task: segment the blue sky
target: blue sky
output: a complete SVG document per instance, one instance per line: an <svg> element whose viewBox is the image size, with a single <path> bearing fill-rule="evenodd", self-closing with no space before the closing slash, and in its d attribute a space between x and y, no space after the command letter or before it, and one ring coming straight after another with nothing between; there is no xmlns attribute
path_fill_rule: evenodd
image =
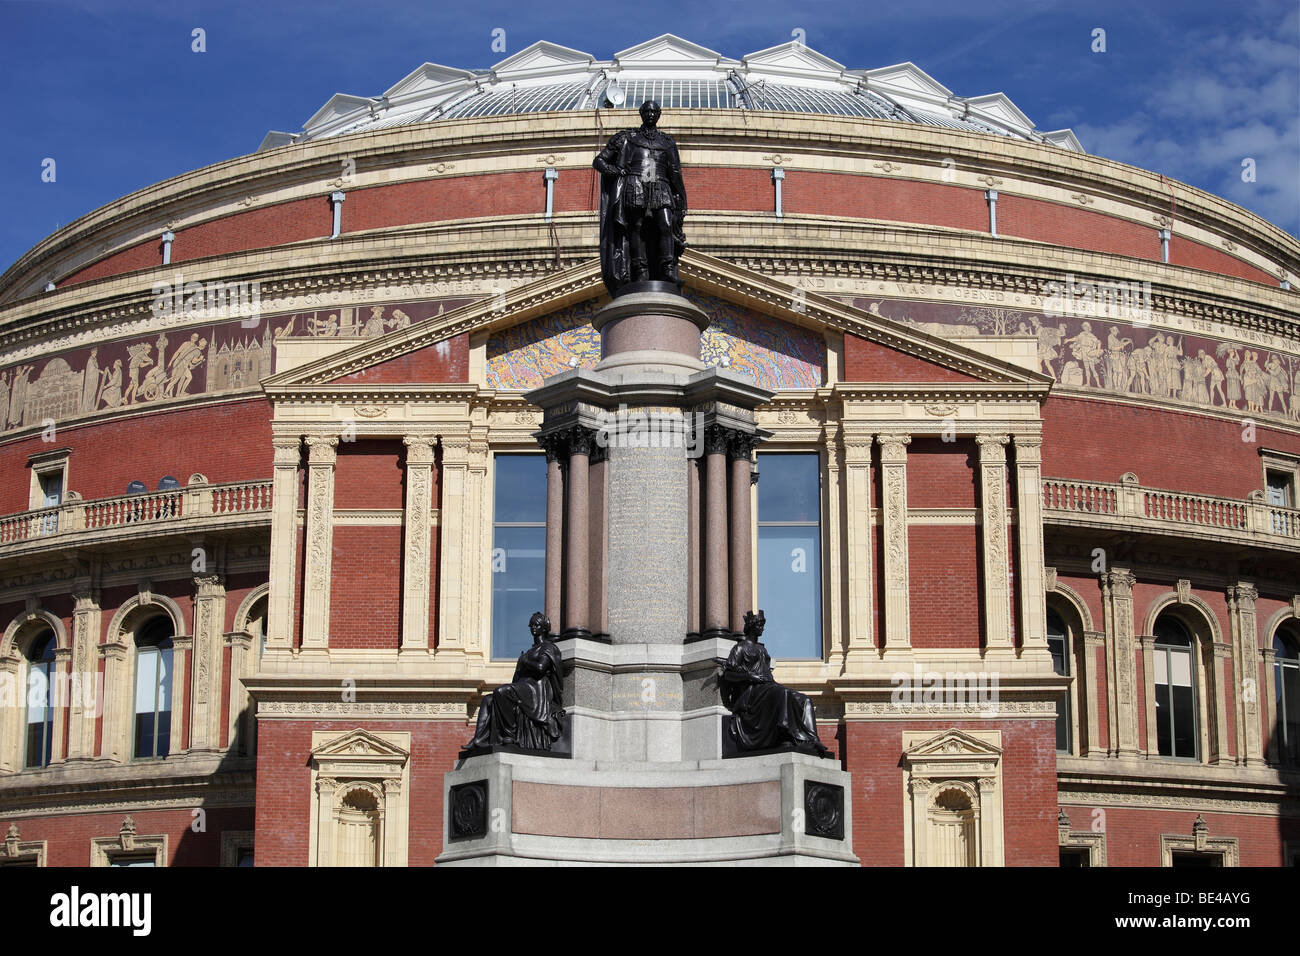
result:
<svg viewBox="0 0 1300 956"><path fill-rule="evenodd" d="M1300 0L1129 0L1091 4L1056 0L914 0L891 4L823 0L807 3L766 0L663 0L653 16L621 4L525 0L316 2L160 0L0 0L0 90L10 111L0 149L0 270L59 226L136 189L208 164L255 150L267 129L295 131L335 92L378 95L425 60L465 68L486 67L542 38L603 57L666 31L735 57L786 41L800 28L809 46L854 69L911 60L961 96L1003 91L1043 130L1072 127L1088 151L1157 171L1223 196L1300 236ZM206 30L207 53L191 53L191 29ZM491 51L493 29L506 30L507 54ZM56 182L41 182L42 160L56 159ZM1106 53L1092 52L1092 31L1106 30ZM1255 159L1256 181L1242 181L1242 159Z"/></svg>

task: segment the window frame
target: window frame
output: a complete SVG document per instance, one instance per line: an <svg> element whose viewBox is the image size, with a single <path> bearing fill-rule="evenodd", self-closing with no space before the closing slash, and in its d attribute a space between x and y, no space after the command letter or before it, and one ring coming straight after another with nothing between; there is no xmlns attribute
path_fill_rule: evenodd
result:
<svg viewBox="0 0 1300 956"><path fill-rule="evenodd" d="M516 661L518 653L498 657L496 635L497 620L496 611L496 572L493 567L497 550L497 531L498 527L511 528L541 528L543 555L546 545L547 472L548 464L546 453L525 448L504 448L492 452L491 461L490 527L491 535L489 548L487 605L488 621L488 660L494 662ZM500 459L513 457L536 459L543 464L543 479L541 483L541 504L542 520L538 522L497 521L497 505L499 489L498 476L498 463ZM534 610L544 610L546 581L545 576L545 558L543 558L540 604ZM551 625L557 629L561 623L555 620Z"/></svg>
<svg viewBox="0 0 1300 956"><path fill-rule="evenodd" d="M170 616L164 613L148 617L135 628L132 637L132 678L129 685L131 722L130 729L130 743L131 761L151 761L164 760L172 754L173 733L172 718L175 713L174 702L176 671L175 625ZM168 753L158 756L158 685L154 687L153 755L142 755L137 754L138 734L137 723L139 715L138 700L141 656L143 651L150 651L161 656L161 643L141 646L139 642L141 636L151 628L158 626L159 622L164 623L171 632L164 640L168 642L168 647L172 652L171 665L168 675Z"/></svg>
<svg viewBox="0 0 1300 956"><path fill-rule="evenodd" d="M1197 659L1200 646L1200 639L1195 629L1176 615L1163 610L1156 616L1152 627L1154 640L1152 644L1152 674L1146 678L1151 683L1153 707L1160 685L1155 680L1155 663L1157 656L1162 652L1166 654L1166 682L1170 679L1172 672L1169 652L1186 650L1189 659L1192 718L1194 753L1189 756L1160 753L1158 723L1154 749L1148 740L1148 752L1154 751L1155 755L1162 759L1201 764L1206 749L1203 735L1206 729L1203 725L1201 694L1201 671ZM1190 642L1186 645L1161 643L1161 638L1156 632L1160 627L1162 620L1166 618L1182 629ZM1176 720L1176 712L1173 704L1172 683L1165 684L1171 688L1170 701L1170 720ZM1174 750L1175 724L1170 725L1170 747ZM1158 710L1153 716L1154 721L1159 721Z"/></svg>
<svg viewBox="0 0 1300 956"><path fill-rule="evenodd" d="M1274 629L1272 642L1274 650L1273 674L1275 702L1274 711L1274 726L1270 728L1276 747L1276 763L1285 766L1300 765L1300 733L1295 741L1287 739L1287 700L1283 678L1285 670L1295 670L1300 678L1300 635L1295 634L1287 625L1288 621L1283 621ZM1282 657L1277 654L1278 643L1290 643L1295 651L1295 657ZM1300 694L1292 704L1300 710Z"/></svg>
<svg viewBox="0 0 1300 956"><path fill-rule="evenodd" d="M21 770L39 770L53 764L56 727L56 689L58 674L58 635L48 624L45 628L36 630L27 643L28 652L23 654L25 679L23 686L22 754ZM46 685L47 699L45 705L46 716L42 723L42 734L43 750L49 753L49 759L35 764L29 762L30 750L30 701L31 667L36 664L48 664ZM47 638L45 646L49 654L48 661L44 660L44 652L40 661L33 660L29 652L41 638Z"/></svg>
<svg viewBox="0 0 1300 956"><path fill-rule="evenodd" d="M1077 737L1075 717L1077 711L1075 699L1075 689L1078 683L1074 672L1076 663L1074 660L1075 644L1073 629L1058 609L1049 604L1046 609L1046 618L1049 649L1051 642L1051 618L1055 618L1060 624L1063 641L1062 657L1065 670L1057 676L1071 677L1071 684L1058 700L1058 709L1063 703L1065 710L1063 714L1058 710L1057 721L1059 725L1063 717L1066 737L1064 749L1057 747L1057 754L1074 755Z"/></svg>
<svg viewBox="0 0 1300 956"><path fill-rule="evenodd" d="M817 662L826 662L828 657L827 612L828 589L826 580L827 568L827 486L826 459L822 449L796 446L759 448L754 459L754 472L761 476L757 482L751 482L751 589L756 610L763 606L764 600L760 590L761 569L760 564L760 536L764 527L817 527L817 544L816 548L818 577L817 585L818 631L817 637L818 651L815 656L787 657L772 656L773 661L794 664ZM762 521L759 511L763 457L798 455L816 460L817 492L817 518L816 522Z"/></svg>

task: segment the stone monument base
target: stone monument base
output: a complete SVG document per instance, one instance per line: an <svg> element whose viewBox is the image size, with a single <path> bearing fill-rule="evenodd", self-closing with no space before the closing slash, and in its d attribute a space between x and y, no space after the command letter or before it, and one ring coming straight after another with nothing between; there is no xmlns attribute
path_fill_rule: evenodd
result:
<svg viewBox="0 0 1300 956"><path fill-rule="evenodd" d="M851 847L850 775L835 763L793 751L719 760L623 764L549 758L533 754L495 752L465 759L444 780L444 849L438 865L515 866L582 864L609 865L859 865Z"/></svg>

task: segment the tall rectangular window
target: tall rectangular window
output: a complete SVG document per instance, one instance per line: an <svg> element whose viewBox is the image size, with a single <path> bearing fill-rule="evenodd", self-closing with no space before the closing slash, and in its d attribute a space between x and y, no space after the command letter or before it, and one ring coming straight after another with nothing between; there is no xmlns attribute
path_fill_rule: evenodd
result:
<svg viewBox="0 0 1300 956"><path fill-rule="evenodd" d="M546 517L546 457L540 454L504 454L495 456L493 547L491 558L492 578L492 657L499 659L514 659L532 644L527 622L533 613L544 608Z"/></svg>
<svg viewBox="0 0 1300 956"><path fill-rule="evenodd" d="M758 457L758 602L766 613L768 624L763 640L772 658L819 659L823 658L820 511L820 456L816 453L761 453Z"/></svg>

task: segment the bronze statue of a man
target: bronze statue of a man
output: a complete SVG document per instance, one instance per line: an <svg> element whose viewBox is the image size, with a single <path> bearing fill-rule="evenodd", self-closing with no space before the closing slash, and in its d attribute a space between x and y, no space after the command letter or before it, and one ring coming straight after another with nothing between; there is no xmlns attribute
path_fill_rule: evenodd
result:
<svg viewBox="0 0 1300 956"><path fill-rule="evenodd" d="M683 221L687 208L678 149L674 139L656 127L662 110L657 102L648 99L639 110L644 124L638 129L621 131L613 136L592 162L602 176L600 215L600 241L602 277L612 297L630 283L648 281L669 282L681 287L676 263L685 246Z"/></svg>

